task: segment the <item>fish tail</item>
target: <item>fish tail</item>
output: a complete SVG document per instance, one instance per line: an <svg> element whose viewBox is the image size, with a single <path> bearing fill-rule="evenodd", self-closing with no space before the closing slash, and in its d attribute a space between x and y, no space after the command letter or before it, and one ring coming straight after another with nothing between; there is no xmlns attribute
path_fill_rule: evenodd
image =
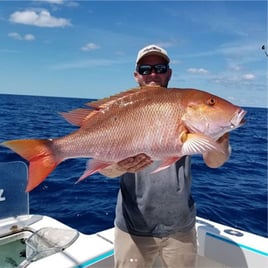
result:
<svg viewBox="0 0 268 268"><path fill-rule="evenodd" d="M57 160L52 148L52 140L38 139L27 139L23 140L15 140L7 141L0 144L7 147L15 152L28 161L29 161L29 176L28 183L26 189L26 193L32 190L40 184L56 167L61 161Z"/></svg>

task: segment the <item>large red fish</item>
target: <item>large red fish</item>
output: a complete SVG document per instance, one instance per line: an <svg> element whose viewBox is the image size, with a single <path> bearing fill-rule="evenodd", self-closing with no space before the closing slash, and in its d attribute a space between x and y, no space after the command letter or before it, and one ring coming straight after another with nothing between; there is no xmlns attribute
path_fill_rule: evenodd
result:
<svg viewBox="0 0 268 268"><path fill-rule="evenodd" d="M156 172L168 167L184 155L201 154L210 150L221 150L215 141L225 133L241 126L244 122L245 111L225 100L209 93L195 89L169 89L158 87L146 87L137 89L132 89L109 98L86 104L91 108L83 108L61 114L67 121L81 128L63 137L52 139L36 139L14 140L3 142L2 145L10 148L29 161L29 178L26 191L30 191L37 186L55 169L58 164L67 159L87 157L91 159L84 174L80 177L79 181L112 164L128 157L144 152L154 160L163 160Z"/></svg>

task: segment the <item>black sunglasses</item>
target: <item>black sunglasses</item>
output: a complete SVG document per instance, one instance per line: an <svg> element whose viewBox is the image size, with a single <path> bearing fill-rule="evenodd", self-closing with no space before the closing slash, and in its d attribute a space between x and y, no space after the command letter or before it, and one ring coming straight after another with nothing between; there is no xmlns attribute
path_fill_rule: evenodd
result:
<svg viewBox="0 0 268 268"><path fill-rule="evenodd" d="M169 68L169 66L168 64L164 64L148 65L144 65L146 64L137 66L136 71L141 75L148 75L152 73L152 70L154 70L156 74L162 74L166 73Z"/></svg>

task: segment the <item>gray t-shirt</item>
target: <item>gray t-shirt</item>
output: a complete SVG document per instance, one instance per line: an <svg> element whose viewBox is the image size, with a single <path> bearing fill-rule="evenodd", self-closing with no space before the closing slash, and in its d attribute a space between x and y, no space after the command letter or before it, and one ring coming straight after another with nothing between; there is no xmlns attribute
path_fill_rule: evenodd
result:
<svg viewBox="0 0 268 268"><path fill-rule="evenodd" d="M115 225L122 230L134 235L147 236L164 237L179 231L187 231L193 227L195 223L196 210L194 201L191 195L191 156L185 156L168 168L157 173L150 174L159 166L159 162L155 162L145 169L134 174L130 173L125 174L121 177L120 184L120 189L117 202L116 211Z"/></svg>

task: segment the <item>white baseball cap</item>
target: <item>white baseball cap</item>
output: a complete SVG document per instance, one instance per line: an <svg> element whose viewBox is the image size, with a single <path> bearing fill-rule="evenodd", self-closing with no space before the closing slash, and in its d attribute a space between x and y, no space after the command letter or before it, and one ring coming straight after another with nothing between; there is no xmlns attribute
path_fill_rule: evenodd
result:
<svg viewBox="0 0 268 268"><path fill-rule="evenodd" d="M147 46L141 49L138 53L136 61L136 64L138 64L141 59L145 56L150 55L158 55L165 59L169 64L170 60L166 50L156 45L152 44L152 45Z"/></svg>

